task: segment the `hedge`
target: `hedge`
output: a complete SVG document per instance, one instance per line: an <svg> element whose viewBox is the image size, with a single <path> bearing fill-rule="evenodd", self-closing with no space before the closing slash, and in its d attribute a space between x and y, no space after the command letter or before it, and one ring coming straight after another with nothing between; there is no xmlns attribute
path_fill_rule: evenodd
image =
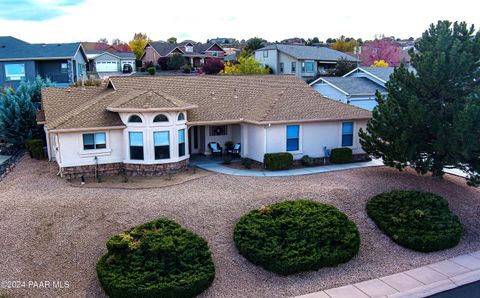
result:
<svg viewBox="0 0 480 298"><path fill-rule="evenodd" d="M147 68L147 72L151 75L155 75L156 71L156 68L152 66L152 67Z"/></svg>
<svg viewBox="0 0 480 298"><path fill-rule="evenodd" d="M45 158L44 153L44 143L42 139L29 139L25 141L25 146L31 158L37 159L41 159Z"/></svg>
<svg viewBox="0 0 480 298"><path fill-rule="evenodd" d="M293 164L293 155L290 153L283 152L279 153L270 153L264 154L264 162L266 169L275 171L276 170L283 170L291 168Z"/></svg>
<svg viewBox="0 0 480 298"><path fill-rule="evenodd" d="M280 202L255 210L241 217L234 230L234 241L239 252L247 259L253 263L261 266L266 269L282 275L287 275L304 271L315 270L327 266L334 266L349 260L358 253L360 242L359 232L356 226L348 217L333 206L305 200Z"/></svg>
<svg viewBox="0 0 480 298"><path fill-rule="evenodd" d="M383 193L371 198L367 204L367 213L381 230L395 242L410 249L423 252L429 252L441 250L456 246L459 242L463 231L463 227L458 218L449 210L447 201L443 198L432 193L413 191L397 191Z"/></svg>
<svg viewBox="0 0 480 298"><path fill-rule="evenodd" d="M330 159L331 163L347 163L352 161L353 160L353 156L352 149L348 148L335 148L331 150L331 154Z"/></svg>
<svg viewBox="0 0 480 298"><path fill-rule="evenodd" d="M192 297L198 295L210 286L215 276L215 269L207 243L203 238L183 228L178 223L162 218L141 225L119 234L113 236L106 244L108 251L105 255L101 257L96 267L101 286L109 297Z"/></svg>

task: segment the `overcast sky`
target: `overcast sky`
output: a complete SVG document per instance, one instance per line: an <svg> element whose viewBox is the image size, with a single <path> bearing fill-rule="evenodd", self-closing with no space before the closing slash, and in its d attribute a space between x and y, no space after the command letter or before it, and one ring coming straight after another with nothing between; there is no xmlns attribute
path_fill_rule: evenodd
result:
<svg viewBox="0 0 480 298"><path fill-rule="evenodd" d="M164 40L171 36L176 36L179 40L190 39L204 42L207 38L224 37L233 37L239 40L257 36L273 41L294 37L308 38L317 36L321 40L342 35L355 38L372 39L376 33L403 38L418 37L432 23L441 19L460 20L480 26L480 2L471 0L441 1L406 0L398 1L376 0L344 0L340 1L310 0L283 1L279 0L243 0L239 1L217 0L196 1L190 0L171 1L153 0L0 0L0 36L11 35L29 42L57 42L96 41L100 38L105 37L110 40L116 38L126 41L130 40L135 32L147 33L152 40Z"/></svg>

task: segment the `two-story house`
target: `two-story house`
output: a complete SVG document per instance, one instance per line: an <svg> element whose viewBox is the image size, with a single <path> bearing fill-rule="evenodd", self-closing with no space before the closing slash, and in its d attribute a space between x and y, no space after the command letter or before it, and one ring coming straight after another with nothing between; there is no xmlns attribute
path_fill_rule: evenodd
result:
<svg viewBox="0 0 480 298"><path fill-rule="evenodd" d="M10 36L0 37L0 86L8 86L17 87L22 80L29 81L33 81L38 75L44 78L48 78L58 86L67 86L79 81L83 78L87 79L86 70L87 57L80 43L38 44L32 44Z"/></svg>
<svg viewBox="0 0 480 298"><path fill-rule="evenodd" d="M158 61L161 58L170 57L177 52L185 57L185 64L194 67L201 67L204 63L206 59L223 59L225 55L225 51L218 43L211 43L199 44L189 41L185 41L181 43L168 43L160 41L155 42L151 42L146 45L144 52L141 58L143 65L151 63L155 66L159 64Z"/></svg>
<svg viewBox="0 0 480 298"><path fill-rule="evenodd" d="M358 59L347 54L325 47L321 47L298 45L274 44L257 50L254 53L255 60L259 62L263 65L271 68L274 74L294 74L298 77L304 80L308 80L313 78L319 74L326 74L328 69L334 68L339 60L345 60L353 62L359 62Z"/></svg>

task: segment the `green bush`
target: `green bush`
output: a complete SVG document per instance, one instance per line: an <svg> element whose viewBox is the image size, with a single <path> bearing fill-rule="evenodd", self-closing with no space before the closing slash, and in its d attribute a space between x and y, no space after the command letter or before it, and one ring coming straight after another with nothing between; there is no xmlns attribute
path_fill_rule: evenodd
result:
<svg viewBox="0 0 480 298"><path fill-rule="evenodd" d="M367 205L367 213L381 230L394 241L403 246L417 251L426 252L430 252L450 248L456 246L459 242L463 231L463 227L458 218L449 210L447 201L443 198L437 195L431 193L414 191L397 191L399 190L380 194L370 199Z"/></svg>
<svg viewBox="0 0 480 298"><path fill-rule="evenodd" d="M186 65L184 66L183 67L183 72L186 73L191 73L192 69L190 66Z"/></svg>
<svg viewBox="0 0 480 298"><path fill-rule="evenodd" d="M45 158L44 153L44 143L42 139L29 139L25 141L25 146L31 158L37 159L41 159Z"/></svg>
<svg viewBox="0 0 480 298"><path fill-rule="evenodd" d="M348 148L335 148L331 150L330 162L335 163L347 163L352 161L353 159L352 149Z"/></svg>
<svg viewBox="0 0 480 298"><path fill-rule="evenodd" d="M291 168L293 164L293 155L289 153L283 152L279 153L270 153L264 154L264 162L266 169L275 171L276 170L282 170Z"/></svg>
<svg viewBox="0 0 480 298"><path fill-rule="evenodd" d="M233 156L229 155L224 155L223 158L223 164L231 164L232 160L233 160Z"/></svg>
<svg viewBox="0 0 480 298"><path fill-rule="evenodd" d="M252 165L253 165L253 161L251 159L247 158L246 158L242 160L242 165L247 169L251 169Z"/></svg>
<svg viewBox="0 0 480 298"><path fill-rule="evenodd" d="M183 228L175 222L162 218L138 226L119 234L113 236L106 244L108 251L97 263L97 274L103 289L109 297L192 297L198 295L210 286L215 276L215 269L207 243L203 238Z"/></svg>
<svg viewBox="0 0 480 298"><path fill-rule="evenodd" d="M359 232L356 226L348 217L333 206L305 200L280 202L255 210L241 217L234 230L234 240L237 248L242 255L253 263L261 266L266 269L282 275L286 275L309 270L315 270L327 266L334 266L349 260L358 253L360 242Z"/></svg>
<svg viewBox="0 0 480 298"><path fill-rule="evenodd" d="M147 70L149 74L153 76L153 74L154 76L156 72L156 68L154 67L149 67Z"/></svg>

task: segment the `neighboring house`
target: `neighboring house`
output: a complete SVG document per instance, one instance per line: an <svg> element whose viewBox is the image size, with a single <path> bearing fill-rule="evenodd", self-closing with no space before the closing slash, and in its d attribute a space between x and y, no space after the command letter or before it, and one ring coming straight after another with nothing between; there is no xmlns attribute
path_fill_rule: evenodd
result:
<svg viewBox="0 0 480 298"><path fill-rule="evenodd" d="M388 95L385 84L389 79L395 68L393 67L359 67L341 77L321 77L309 84L322 95L328 98L340 101L362 108L372 111L376 104L376 93L377 89L384 96Z"/></svg>
<svg viewBox="0 0 480 298"><path fill-rule="evenodd" d="M291 152L297 161L305 155L324 158L328 148L350 147L355 155L364 155L358 136L359 129L364 128L371 115L369 111L324 98L301 80L293 76L271 75L251 76L197 76L111 77L106 87L92 87L63 89L47 88L42 90L42 106L45 119L42 123L46 134L49 159L58 163L62 177L71 178L83 176L123 174L130 175L159 175L184 169L188 165L191 154L210 154L208 143L216 142L223 146L228 141L241 144L241 156L263 163L264 153L281 152Z"/></svg>
<svg viewBox="0 0 480 298"><path fill-rule="evenodd" d="M156 66L160 58L171 57L173 54L178 53L185 57L185 63L195 68L200 67L204 64L205 59L214 58L223 59L225 55L225 51L218 43L213 43L197 44L189 41L185 41L177 44L167 43L159 41L160 42L151 42L146 45L145 50L141 58L143 65L151 63Z"/></svg>
<svg viewBox="0 0 480 298"><path fill-rule="evenodd" d="M80 43L44 44L31 44L10 36L0 37L0 85L7 86L17 87L22 80L29 81L33 81L38 75L44 78L48 78L58 86L66 86L81 80L83 76L86 80L86 67L87 57Z"/></svg>
<svg viewBox="0 0 480 298"><path fill-rule="evenodd" d="M118 52L102 50L92 50L86 52L88 59L88 70L96 72L101 76L103 76L105 72L110 75L117 73L122 72L124 65L127 64L131 65L133 70L135 70L135 60L136 58L134 52Z"/></svg>
<svg viewBox="0 0 480 298"><path fill-rule="evenodd" d="M326 74L328 69L334 68L339 60L343 59L348 61L359 62L356 58L341 52L325 47L320 47L296 45L275 44L256 50L254 53L255 60L271 68L274 74L294 74L298 77L307 80L311 79L320 74Z"/></svg>

